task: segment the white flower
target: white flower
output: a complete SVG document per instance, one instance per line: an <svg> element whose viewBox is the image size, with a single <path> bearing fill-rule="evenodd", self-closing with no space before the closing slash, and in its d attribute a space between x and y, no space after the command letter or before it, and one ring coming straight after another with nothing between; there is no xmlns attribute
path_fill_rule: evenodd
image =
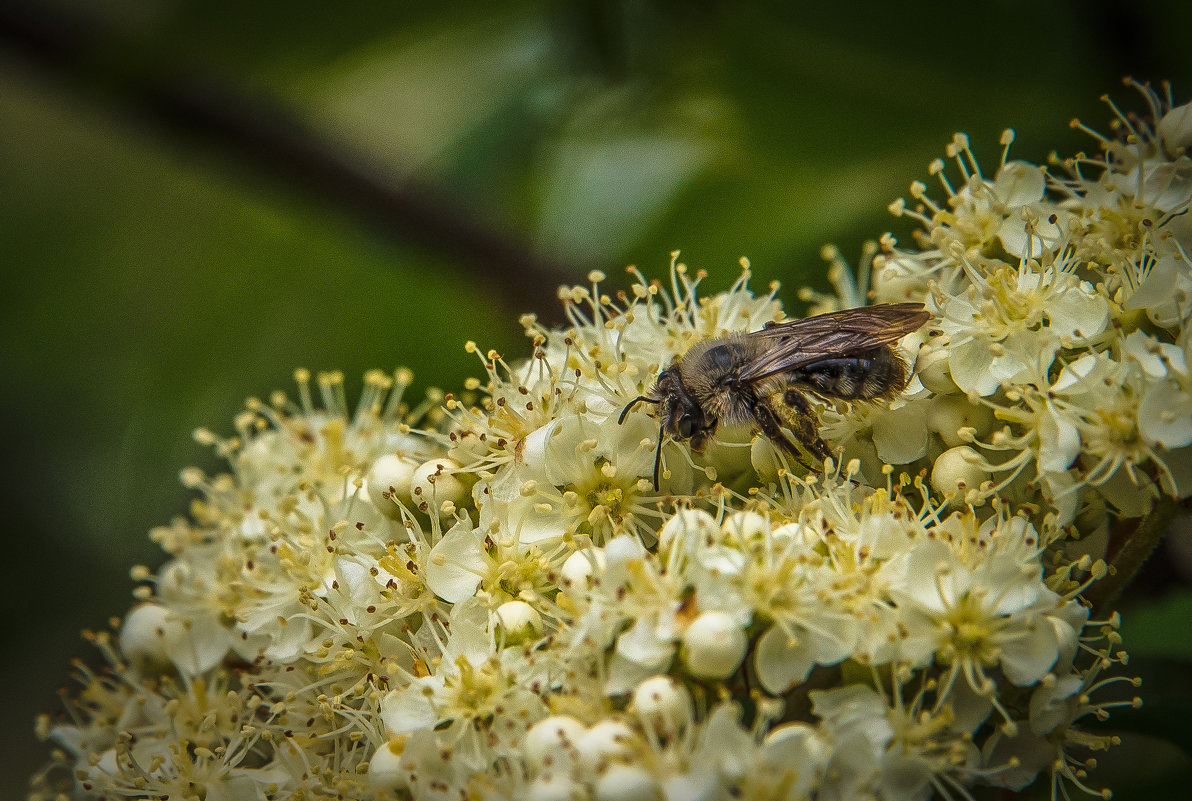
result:
<svg viewBox="0 0 1192 801"><path fill-rule="evenodd" d="M890 563L898 578L892 578L891 594L910 616L921 616L930 625L932 650L942 664L952 666L953 675L963 676L978 694L987 693L993 682L985 673L987 667L998 665L1014 685L1035 684L1075 642L1080 626L1073 630L1064 613L1064 602L1043 583L1040 566L1013 552L991 552L975 568L965 566L957 553L943 542L935 540L916 543L909 555Z"/></svg>
<svg viewBox="0 0 1192 801"><path fill-rule="evenodd" d="M1189 345L1192 341L1192 337L1185 333L1183 349L1175 344L1160 342L1140 331L1134 331L1126 339L1123 346L1125 356L1137 362L1143 373L1144 395L1138 406L1138 423L1140 432L1149 441L1171 450L1192 444L1192 372L1189 368Z"/></svg>
<svg viewBox="0 0 1192 801"><path fill-rule="evenodd" d="M849 607L853 603L848 586L816 550L816 542L800 537L781 537L771 534L755 546L738 579L743 596L759 618L772 621L756 644L755 665L760 683L768 692L779 694L804 679L816 664L831 665L845 659L857 646L860 623Z"/></svg>
<svg viewBox="0 0 1192 801"><path fill-rule="evenodd" d="M630 415L621 426L614 415L599 421L586 416L571 416L557 419L528 436L522 458L525 466L510 472L511 479L521 483L508 501L509 523L526 544L582 533L600 542L623 532L635 532L646 538L658 524L657 502L664 492L683 492L691 486L691 471L680 458L669 458L660 491L652 486L658 430L645 415ZM674 444L665 451L678 450Z"/></svg>
<svg viewBox="0 0 1192 801"><path fill-rule="evenodd" d="M1034 376L1046 374L1058 349L1101 334L1108 321L1108 304L1088 282L1081 281L1068 271L1073 264L1059 265L1045 269L1025 262L1019 270L1002 267L987 273L969 270L974 286L964 296L948 296L941 304L941 328L949 337L951 344L949 359L952 378L963 391L989 396L1004 383L1028 381Z"/></svg>
<svg viewBox="0 0 1192 801"><path fill-rule="evenodd" d="M517 648L506 648L498 653L490 643L486 625L469 624L462 611L452 616L452 633L436 670L428 676L414 676L406 687L388 692L381 701L380 718L390 736L436 731L442 741L453 744L465 754L478 756L491 749L498 754L510 754L528 728L547 714L546 706L531 688L540 675L534 661Z"/></svg>

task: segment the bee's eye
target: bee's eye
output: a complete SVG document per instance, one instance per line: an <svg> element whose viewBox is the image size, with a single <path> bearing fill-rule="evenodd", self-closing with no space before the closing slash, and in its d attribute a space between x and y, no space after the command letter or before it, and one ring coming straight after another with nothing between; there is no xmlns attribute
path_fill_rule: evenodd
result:
<svg viewBox="0 0 1192 801"><path fill-rule="evenodd" d="M677 434L682 438L686 439L691 437L694 431L695 423L693 416L689 413L685 413L677 422L676 427Z"/></svg>

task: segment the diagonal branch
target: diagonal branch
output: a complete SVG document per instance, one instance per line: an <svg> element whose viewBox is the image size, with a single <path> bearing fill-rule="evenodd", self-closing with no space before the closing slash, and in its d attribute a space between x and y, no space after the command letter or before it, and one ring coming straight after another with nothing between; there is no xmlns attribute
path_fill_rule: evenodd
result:
<svg viewBox="0 0 1192 801"><path fill-rule="evenodd" d="M174 135L188 136L213 151L337 206L381 234L455 260L463 270L465 279L489 288L512 310L551 310L552 315L540 315L548 324L561 321L555 289L560 282L577 279L588 270L584 265L560 263L537 252L527 243L509 235L466 204L446 198L431 186L392 177L392 171L368 157L322 137L272 97L257 96L208 76L160 70L151 75L111 67L109 56L119 42L100 23L27 2L0 0L0 44L74 85L90 90L102 90L107 98Z"/></svg>

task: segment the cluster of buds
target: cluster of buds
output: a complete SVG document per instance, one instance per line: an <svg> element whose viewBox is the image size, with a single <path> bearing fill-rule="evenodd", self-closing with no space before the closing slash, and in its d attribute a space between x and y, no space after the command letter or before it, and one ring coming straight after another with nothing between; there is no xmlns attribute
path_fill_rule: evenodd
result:
<svg viewBox="0 0 1192 801"><path fill-rule="evenodd" d="M936 202L919 183L893 210L922 224L910 248L887 236L855 279L832 251L834 296L805 293L817 312L879 302L922 301L933 319L896 345L915 373L896 400L862 405L814 400L819 433L835 456L811 470L747 427L722 427L701 453L663 435L649 403L621 412L696 343L785 319L775 291L752 293L747 266L728 291L699 298L699 276L674 263L666 284L632 271L629 290L607 294L602 274L560 292L570 326L555 331L523 317L531 356L513 361L469 343L485 373L457 392L408 402L409 373L369 374L357 408L348 408L339 375L298 373L298 396L250 402L229 439L199 432L231 465L227 475L182 474L201 495L189 516L153 532L170 559L155 573L138 568L138 601L116 632L91 635L109 665L83 674L68 717L41 720L41 733L56 744L53 763L35 776L31 798L346 798L688 801L966 797L978 786L1020 789L1046 774L1054 794L1095 789L1087 770L1113 739L1080 726L1136 699L1128 690L1114 614L1098 620L1085 597L1104 575L1109 528L1192 494L1192 158L1192 110L1140 86L1151 108L1143 119L1120 114L1098 152L1040 166L1003 158L988 178L962 136L932 168L948 197Z"/></svg>

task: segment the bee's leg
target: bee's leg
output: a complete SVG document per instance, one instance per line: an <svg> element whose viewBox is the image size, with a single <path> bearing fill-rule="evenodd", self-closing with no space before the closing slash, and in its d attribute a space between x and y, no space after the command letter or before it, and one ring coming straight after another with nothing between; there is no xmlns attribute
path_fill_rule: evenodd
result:
<svg viewBox="0 0 1192 801"><path fill-rule="evenodd" d="M798 464L809 471L814 471L813 467L806 462L797 447L791 442L783 431L781 425L783 415L773 408L769 399L759 398L753 406L753 415L755 420L765 436Z"/></svg>
<svg viewBox="0 0 1192 801"><path fill-rule="evenodd" d="M792 431L801 443L810 452L822 461L830 457L832 453L819 435L816 425L817 419L810 405L802 393L795 389L787 388L782 395L783 402L790 411L786 416Z"/></svg>

